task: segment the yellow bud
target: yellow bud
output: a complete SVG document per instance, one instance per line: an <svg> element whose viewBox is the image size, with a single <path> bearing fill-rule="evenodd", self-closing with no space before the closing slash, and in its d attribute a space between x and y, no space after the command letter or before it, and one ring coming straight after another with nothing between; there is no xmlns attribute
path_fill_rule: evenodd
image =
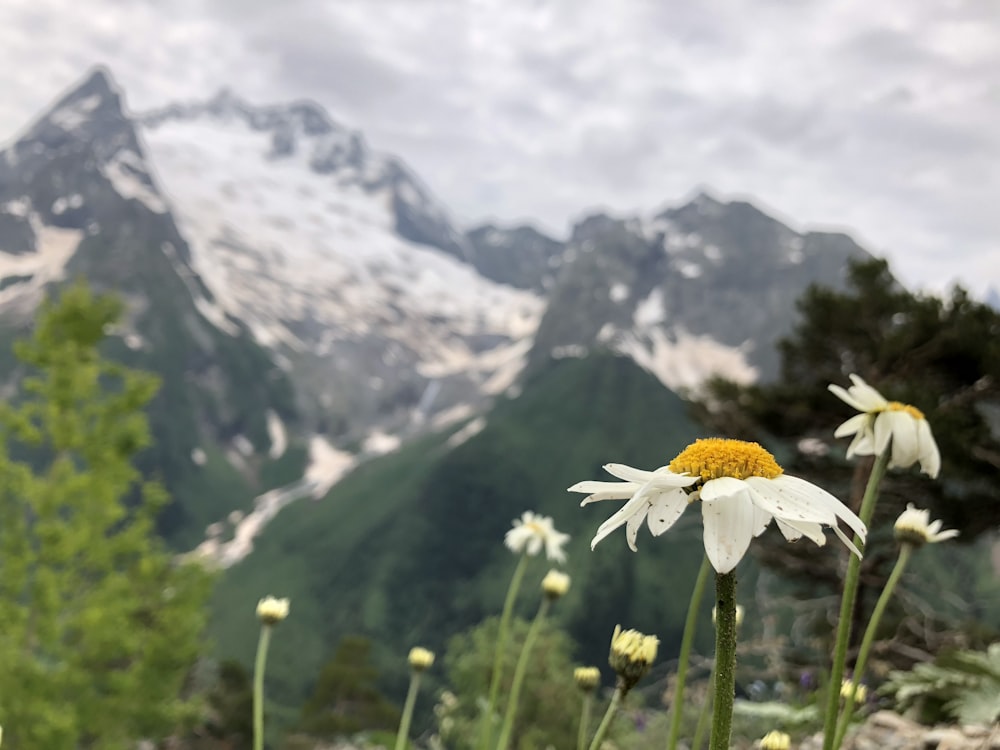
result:
<svg viewBox="0 0 1000 750"><path fill-rule="evenodd" d="M596 667L579 667L574 670L574 679L578 687L584 692L590 692L596 688L600 682L600 670Z"/></svg>
<svg viewBox="0 0 1000 750"><path fill-rule="evenodd" d="M541 585L544 594L550 599L558 599L566 594L570 585L570 576L557 570L550 570L544 578Z"/></svg>
<svg viewBox="0 0 1000 750"><path fill-rule="evenodd" d="M433 665L435 658L434 653L422 647L415 647L410 650L408 657L409 665L414 671L421 672Z"/></svg>
<svg viewBox="0 0 1000 750"><path fill-rule="evenodd" d="M279 599L272 596L267 596L259 601L257 606L256 613L259 620L266 625L273 625L283 620L288 616L289 610L289 599L285 598Z"/></svg>

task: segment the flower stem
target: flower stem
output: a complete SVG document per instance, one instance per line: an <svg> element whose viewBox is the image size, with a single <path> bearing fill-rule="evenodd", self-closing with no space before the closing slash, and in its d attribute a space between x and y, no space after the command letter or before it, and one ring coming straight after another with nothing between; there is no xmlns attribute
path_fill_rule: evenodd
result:
<svg viewBox="0 0 1000 750"><path fill-rule="evenodd" d="M577 750L586 750L586 738L589 732L589 728L591 720L591 716L593 701L593 693L589 691L583 695L582 701L581 716L578 734L577 746Z"/></svg>
<svg viewBox="0 0 1000 750"><path fill-rule="evenodd" d="M551 602L548 596L543 596L539 609L529 629L516 666L499 739L496 750L507 750L519 702L520 695L532 649Z"/></svg>
<svg viewBox="0 0 1000 750"><path fill-rule="evenodd" d="M691 744L691 750L700 750L705 733L708 728L709 721L712 715L712 693L710 689L706 695L699 715L694 735ZM713 685L715 680L716 672L714 662L713 664L709 679L709 685Z"/></svg>
<svg viewBox="0 0 1000 750"><path fill-rule="evenodd" d="M589 747L589 750L598 750L600 747L621 702L624 696L624 688L620 679L606 712Z"/></svg>
<svg viewBox="0 0 1000 750"><path fill-rule="evenodd" d="M263 686L266 661L272 627L271 625L264 623L261 628L255 663L254 678L253 709L253 721L254 737L253 746L254 750L262 750L263 746Z"/></svg>
<svg viewBox="0 0 1000 750"><path fill-rule="evenodd" d="M420 672L413 670L411 673L410 683L398 732L395 746L395 750L404 750L407 744L409 732L413 714L421 676Z"/></svg>
<svg viewBox="0 0 1000 750"><path fill-rule="evenodd" d="M839 702L839 691L843 676L850 633L852 616L860 573L860 560L853 554L849 556L839 616L834 654L828 686L823 735L823 750L833 750L836 730ZM875 458L860 508L859 517L866 527L870 525L878 495L878 488L887 467L890 455L888 448ZM853 541L857 547L862 543L856 534Z"/></svg>
<svg viewBox="0 0 1000 750"><path fill-rule="evenodd" d="M502 673L502 665L513 607L527 567L527 554L523 552L509 584L498 628L497 639L486 710L481 720L478 736L477 750L487 750L491 743L494 718Z"/></svg>
<svg viewBox="0 0 1000 750"><path fill-rule="evenodd" d="M668 750L676 750L679 737L683 710L683 700L690 657L699 611L710 569L710 561L706 555L703 560L691 595L682 638L674 696L671 709L672 713L668 741Z"/></svg>
<svg viewBox="0 0 1000 750"><path fill-rule="evenodd" d="M712 731L710 739L710 750L729 750L730 745L735 689L736 645L736 602L735 598L736 580L735 572L716 575L717 620L716 629L715 683L714 698L715 708L712 720Z"/></svg>
<svg viewBox="0 0 1000 750"><path fill-rule="evenodd" d="M913 549L913 545L903 542L897 561L877 602L866 630L854 668L854 680L855 686L863 675L871 648L879 625L889 601L906 567ZM835 749L841 746L852 716L855 703L855 691L851 691L845 700L845 705L837 726L834 744Z"/></svg>

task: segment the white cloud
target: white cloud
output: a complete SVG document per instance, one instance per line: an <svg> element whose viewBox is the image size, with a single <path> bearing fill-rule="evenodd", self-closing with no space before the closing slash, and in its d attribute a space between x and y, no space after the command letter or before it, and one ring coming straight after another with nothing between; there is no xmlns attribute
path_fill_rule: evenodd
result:
<svg viewBox="0 0 1000 750"><path fill-rule="evenodd" d="M0 133L12 134L93 62L109 64L137 109L174 99L204 97L224 84L257 101L310 97L326 105L336 119L364 131L374 145L405 157L461 219L534 219L557 231L595 204L621 211L649 210L708 184L721 194L751 197L801 225L823 224L852 229L876 252L889 254L903 279L939 289L956 277L978 292L1000 281L1000 214L993 205L1000 192L1000 80L1000 21L992 3L975 0L845 0L802 3L789 0L740 0L687 3L676 0L342 0L335 2L224 0L135 1L7 0L0 9L0 80L7 95Z"/></svg>

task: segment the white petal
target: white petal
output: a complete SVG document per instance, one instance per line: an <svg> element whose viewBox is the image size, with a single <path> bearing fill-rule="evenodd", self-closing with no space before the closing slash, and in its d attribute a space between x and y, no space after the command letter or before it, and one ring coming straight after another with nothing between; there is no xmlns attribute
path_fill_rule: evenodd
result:
<svg viewBox="0 0 1000 750"><path fill-rule="evenodd" d="M859 376L851 373L850 378L853 384L850 391L854 398L865 406L865 411L871 411L883 408L887 405L888 401L876 389L869 385Z"/></svg>
<svg viewBox="0 0 1000 750"><path fill-rule="evenodd" d="M854 455L874 455L874 448L873 435L869 424L864 430L857 433L847 449L846 456L849 460Z"/></svg>
<svg viewBox="0 0 1000 750"><path fill-rule="evenodd" d="M753 506L746 491L735 496L719 497L711 502L702 502L705 550L710 562L718 573L730 573L744 556L753 537L754 527L754 515Z"/></svg>
<svg viewBox="0 0 1000 750"><path fill-rule="evenodd" d="M651 533L655 536L659 536L670 528L680 517L689 504L689 496L682 488L662 493L652 502L648 512L647 522Z"/></svg>
<svg viewBox="0 0 1000 750"><path fill-rule="evenodd" d="M818 486L797 477L786 475L782 475L771 482L778 482L784 487L798 493L799 497L805 497L808 501L824 507L834 516L843 520L862 540L866 539L867 528L858 516L849 508L834 496Z"/></svg>
<svg viewBox="0 0 1000 750"><path fill-rule="evenodd" d="M623 499L629 497L636 492L641 485L634 482L614 482L592 481L582 481L570 487L567 491L572 492L595 493L614 493Z"/></svg>
<svg viewBox="0 0 1000 750"><path fill-rule="evenodd" d="M721 477L706 482L701 489L700 497L703 502L713 502L719 499L741 495L747 491L748 487L746 483L742 480L730 477Z"/></svg>
<svg viewBox="0 0 1000 750"><path fill-rule="evenodd" d="M628 520L626 524L626 537L629 548L633 551L637 551L636 540L638 532L647 515L649 504L647 503L642 510L632 515Z"/></svg>
<svg viewBox="0 0 1000 750"><path fill-rule="evenodd" d="M632 482L644 483L653 478L655 472L633 468L623 464L610 463L603 466L607 472L618 478Z"/></svg>
<svg viewBox="0 0 1000 750"><path fill-rule="evenodd" d="M536 534L532 534L530 538L528 538L527 543L526 551L529 556L536 556L541 550L543 542L542 538Z"/></svg>
<svg viewBox="0 0 1000 750"><path fill-rule="evenodd" d="M818 523L804 522L797 522L783 521L779 519L777 523L782 532L789 541L795 541L803 536L808 538L820 547L826 545L826 538L822 530L822 526Z"/></svg>
<svg viewBox="0 0 1000 750"><path fill-rule="evenodd" d="M886 412L882 412L876 417L874 425L874 447L875 455L882 455L885 451L890 441L892 434L891 423L887 417Z"/></svg>
<svg viewBox="0 0 1000 750"><path fill-rule="evenodd" d="M772 515L763 510L754 504L754 523L755 529L754 536L757 537L765 532L772 519Z"/></svg>
<svg viewBox="0 0 1000 750"><path fill-rule="evenodd" d="M921 470L932 478L936 478L940 470L940 453L932 434L930 426L926 419L917 420L917 428L919 447L919 457Z"/></svg>
<svg viewBox="0 0 1000 750"><path fill-rule="evenodd" d="M850 393L839 385L831 384L827 387L832 393L853 408L861 412L866 412L870 410L863 403L858 400Z"/></svg>
<svg viewBox="0 0 1000 750"><path fill-rule="evenodd" d="M616 529L628 521L635 513L640 512L645 513L649 501L643 495L641 490L614 514L602 523L591 543L592 549L603 539Z"/></svg>
<svg viewBox="0 0 1000 750"><path fill-rule="evenodd" d="M596 492L583 499L580 504L582 507L592 503L611 499L618 500L624 499L630 495L623 496L621 493L615 492Z"/></svg>
<svg viewBox="0 0 1000 750"><path fill-rule="evenodd" d="M844 544L861 560L862 555L851 539L847 537L839 527L835 525L832 528L833 530Z"/></svg>
<svg viewBox="0 0 1000 750"><path fill-rule="evenodd" d="M917 462L919 451L919 444L916 421L912 416L902 411L887 412L886 417L891 427L893 436L892 443L892 465L896 468L907 468Z"/></svg>
<svg viewBox="0 0 1000 750"><path fill-rule="evenodd" d="M758 477L751 477L744 481L750 488L750 496L753 503L762 510L780 520L835 524L835 514L822 503L816 503L803 498L801 491L795 486L783 481L788 478L784 475L775 479L769 479Z"/></svg>
<svg viewBox="0 0 1000 750"><path fill-rule="evenodd" d="M781 519L775 519L776 524L780 531L787 541L792 542L798 541L802 537L802 533Z"/></svg>
<svg viewBox="0 0 1000 750"><path fill-rule="evenodd" d="M834 433L834 437L839 438L858 433L863 431L870 416L866 413L860 413L852 417L839 426Z"/></svg>

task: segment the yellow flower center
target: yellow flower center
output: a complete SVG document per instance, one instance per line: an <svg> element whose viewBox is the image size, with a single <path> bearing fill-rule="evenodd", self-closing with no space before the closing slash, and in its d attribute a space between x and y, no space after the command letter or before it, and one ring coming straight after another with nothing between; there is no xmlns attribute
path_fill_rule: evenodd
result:
<svg viewBox="0 0 1000 750"><path fill-rule="evenodd" d="M538 536L543 536L545 535L543 527L539 524L533 521L532 521L525 524L525 528L529 529L533 533Z"/></svg>
<svg viewBox="0 0 1000 750"><path fill-rule="evenodd" d="M685 473L695 476L700 476L703 481L725 477L730 477L742 480L752 476L773 479L781 475L783 470L774 459L773 455L756 443L730 439L711 438L698 440L686 448L667 466L673 473Z"/></svg>
<svg viewBox="0 0 1000 750"><path fill-rule="evenodd" d="M921 420L925 419L923 412L911 405L895 401L891 401L881 411L901 411L906 413L915 419Z"/></svg>

